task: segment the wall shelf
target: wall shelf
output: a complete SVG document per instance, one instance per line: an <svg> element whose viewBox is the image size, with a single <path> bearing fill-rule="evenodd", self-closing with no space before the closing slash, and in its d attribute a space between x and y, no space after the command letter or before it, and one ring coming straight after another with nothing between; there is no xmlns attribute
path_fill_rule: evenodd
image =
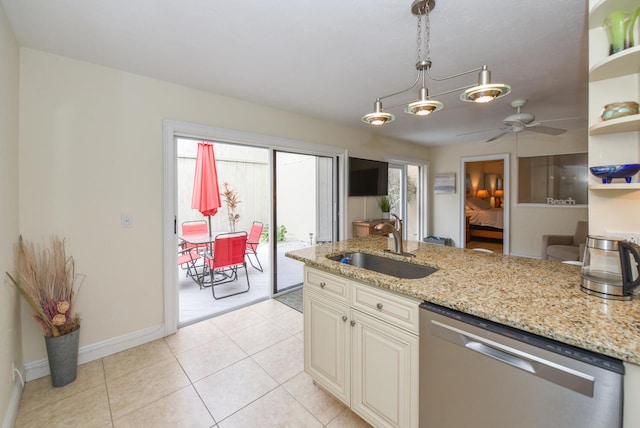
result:
<svg viewBox="0 0 640 428"><path fill-rule="evenodd" d="M609 183L607 184L593 184L589 185L589 190L628 190L632 191L636 190L640 190L640 183Z"/></svg>
<svg viewBox="0 0 640 428"><path fill-rule="evenodd" d="M593 125L589 128L589 135L591 136L609 134L628 132L639 131L640 129L640 114L636 114L597 123Z"/></svg>
<svg viewBox="0 0 640 428"><path fill-rule="evenodd" d="M594 65L591 69L589 75L589 81L592 82L623 76L625 75L638 73L640 69L640 45L638 45L609 56Z"/></svg>

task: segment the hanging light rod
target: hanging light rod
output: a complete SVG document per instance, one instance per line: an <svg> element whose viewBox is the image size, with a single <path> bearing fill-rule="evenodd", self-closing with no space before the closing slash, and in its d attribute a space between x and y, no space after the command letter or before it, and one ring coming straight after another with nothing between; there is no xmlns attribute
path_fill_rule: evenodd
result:
<svg viewBox="0 0 640 428"><path fill-rule="evenodd" d="M485 66L440 78L433 76L430 71L432 64L430 57L430 29L429 16L435 7L435 0L414 0L411 6L411 12L418 17L417 32L417 60L416 65L417 75L413 84L409 88L390 94L375 99L373 112L363 116L361 121L373 125L381 125L394 120L395 116L383 110L382 101L413 90L421 82L421 86L418 92L418 99L412 102L394 105L387 109L392 109L403 106L406 113L422 116L428 115L443 108L445 104L432 98L458 91L463 91L460 95L460 99L465 102L486 103L510 93L511 88L508 84L491 83L491 71ZM426 83L427 77L435 81L443 81L466 75L479 71L477 84L471 84L442 92L430 96Z"/></svg>

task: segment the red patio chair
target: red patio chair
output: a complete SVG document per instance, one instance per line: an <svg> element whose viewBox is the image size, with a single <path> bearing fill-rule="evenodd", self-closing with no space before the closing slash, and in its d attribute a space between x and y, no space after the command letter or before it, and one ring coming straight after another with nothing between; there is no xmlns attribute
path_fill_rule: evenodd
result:
<svg viewBox="0 0 640 428"><path fill-rule="evenodd" d="M213 248L213 255L207 255L205 259L205 266L208 271L209 283L205 286L211 286L213 298L218 299L224 298L243 293L248 292L250 288L249 279L245 259L245 252L247 241L247 232L236 232L219 234L215 238ZM220 297L216 297L215 290L216 286L238 280L238 268L244 268L247 281L247 289L243 290Z"/></svg>
<svg viewBox="0 0 640 428"><path fill-rule="evenodd" d="M182 223L182 229L181 234L182 236L191 235L197 235L204 234L208 233L208 223L204 220L197 220L193 221L186 221ZM190 248L198 248L198 245L194 244L190 244L182 241L181 246L183 249Z"/></svg>
<svg viewBox="0 0 640 428"><path fill-rule="evenodd" d="M262 232L263 228L263 223L254 220L248 237L245 254L250 263L252 267L261 272L263 272L263 269L257 255L257 250ZM252 261L250 256L254 256L255 259L258 266L254 265L253 261Z"/></svg>
<svg viewBox="0 0 640 428"><path fill-rule="evenodd" d="M178 255L178 264L181 268L186 270L187 277L197 278L197 270L196 261L203 257L198 253L196 248L184 248L179 250Z"/></svg>
<svg viewBox="0 0 640 428"><path fill-rule="evenodd" d="M188 243L184 241L179 243L178 258L178 264L181 268L186 270L187 276L195 279L200 285L200 281L197 280L198 276L198 270L196 264L196 260L200 259L202 256L198 251L204 248L204 246ZM196 220L194 221L186 221L182 223L181 236L205 234L208 233L208 223L204 220Z"/></svg>

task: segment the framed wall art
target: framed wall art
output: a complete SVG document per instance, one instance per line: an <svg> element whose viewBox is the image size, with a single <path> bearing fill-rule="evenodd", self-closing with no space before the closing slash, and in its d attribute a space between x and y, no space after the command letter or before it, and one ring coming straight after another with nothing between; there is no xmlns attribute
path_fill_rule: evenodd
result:
<svg viewBox="0 0 640 428"><path fill-rule="evenodd" d="M434 174L434 194L451 194L456 193L456 182L455 184L456 177L456 173L442 173L438 174Z"/></svg>

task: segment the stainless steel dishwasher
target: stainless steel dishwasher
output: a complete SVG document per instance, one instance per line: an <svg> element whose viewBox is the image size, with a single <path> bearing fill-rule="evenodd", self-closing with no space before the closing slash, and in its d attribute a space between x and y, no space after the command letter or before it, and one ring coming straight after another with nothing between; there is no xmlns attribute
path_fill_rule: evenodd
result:
<svg viewBox="0 0 640 428"><path fill-rule="evenodd" d="M624 367L621 361L544 338L433 304L422 303L420 314L420 427L448 428L506 428L551 427L610 428L622 426L623 381Z"/></svg>

